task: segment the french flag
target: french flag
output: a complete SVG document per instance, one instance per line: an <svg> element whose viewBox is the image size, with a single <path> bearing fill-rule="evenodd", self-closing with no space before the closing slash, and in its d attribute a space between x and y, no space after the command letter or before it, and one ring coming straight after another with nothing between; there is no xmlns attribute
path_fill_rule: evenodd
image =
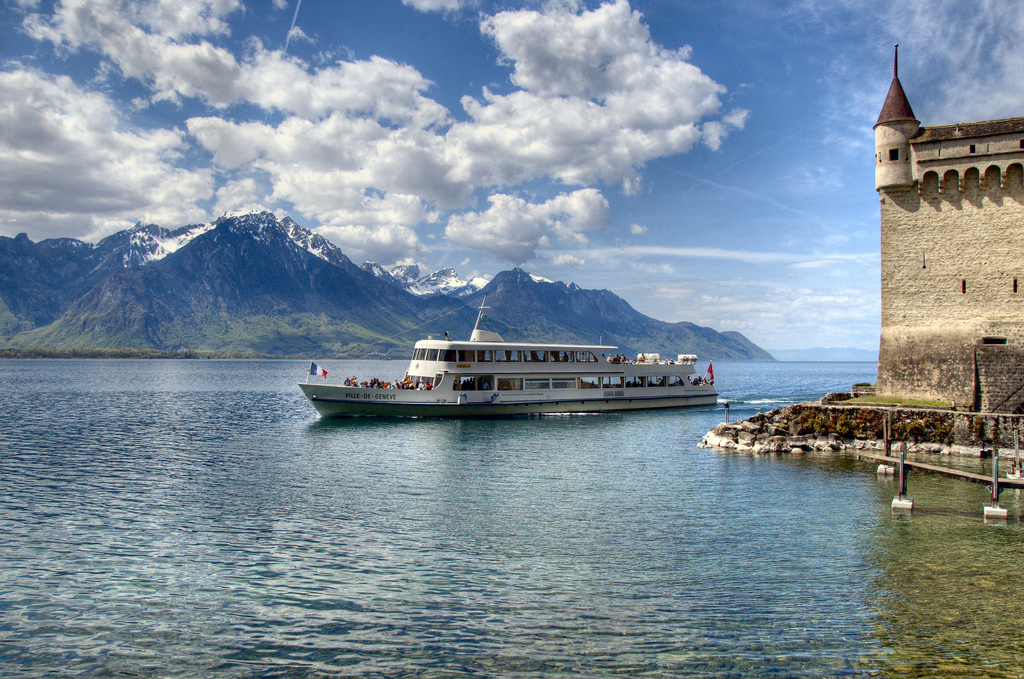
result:
<svg viewBox="0 0 1024 679"><path fill-rule="evenodd" d="M321 376L326 378L327 374L327 370L322 368L311 362L309 374L311 376Z"/></svg>

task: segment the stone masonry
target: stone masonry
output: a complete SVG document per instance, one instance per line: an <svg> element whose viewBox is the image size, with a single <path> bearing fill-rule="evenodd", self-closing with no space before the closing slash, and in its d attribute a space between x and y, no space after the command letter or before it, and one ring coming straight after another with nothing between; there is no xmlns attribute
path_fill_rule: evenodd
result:
<svg viewBox="0 0 1024 679"><path fill-rule="evenodd" d="M977 410L1019 411L1024 405L1024 117L924 128L915 118L895 72L894 79L876 126L876 185L880 199L881 231L881 328L877 390L879 394L951 402Z"/></svg>

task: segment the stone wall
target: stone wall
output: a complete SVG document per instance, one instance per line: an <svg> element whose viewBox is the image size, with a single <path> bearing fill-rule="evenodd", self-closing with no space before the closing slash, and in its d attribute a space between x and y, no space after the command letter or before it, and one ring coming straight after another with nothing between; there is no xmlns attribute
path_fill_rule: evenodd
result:
<svg viewBox="0 0 1024 679"><path fill-rule="evenodd" d="M978 379L981 397L979 409L985 412L1021 412L1024 404L1024 348L1005 345L982 344L977 346L975 350Z"/></svg>
<svg viewBox="0 0 1024 679"><path fill-rule="evenodd" d="M784 452L857 449L884 450L886 419L890 418L890 442L908 442L910 451L969 456L978 456L994 444L1004 452L1014 450L1013 430L1020 430L1024 416L1018 415L989 416L945 409L843 405L839 404L803 403L781 408L733 423L721 423L702 439L701 446L764 452Z"/></svg>
<svg viewBox="0 0 1024 679"><path fill-rule="evenodd" d="M962 172L936 165L908 188L880 189L882 323L877 392L927 400L943 400L979 408L998 399L984 393L976 377L975 346L984 337L1005 338L1008 347L1024 348L1024 190L1019 163L1010 163L1003 174L979 157L980 167L968 167ZM986 371L996 371L995 362L1015 355L1008 350L986 354ZM1018 363L1010 363L1003 373L1008 374ZM1024 385L1024 373L1017 371L1017 379Z"/></svg>

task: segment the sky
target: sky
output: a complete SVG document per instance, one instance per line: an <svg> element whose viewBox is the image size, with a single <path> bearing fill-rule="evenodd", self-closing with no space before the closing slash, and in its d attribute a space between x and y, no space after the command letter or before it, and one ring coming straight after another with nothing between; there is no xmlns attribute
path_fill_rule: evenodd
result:
<svg viewBox="0 0 1024 679"><path fill-rule="evenodd" d="M613 292L650 317L738 331L768 350L829 346L877 350L879 330L879 216L872 129L891 81L894 44L899 43L899 76L915 113L925 126L1024 115L1024 2L997 0L638 0L526 2L471 0L0 0L0 235L96 240L142 221L172 228L258 208L286 215L335 242L355 263L418 264L427 272L451 265L464 280L518 267L545 278Z"/></svg>

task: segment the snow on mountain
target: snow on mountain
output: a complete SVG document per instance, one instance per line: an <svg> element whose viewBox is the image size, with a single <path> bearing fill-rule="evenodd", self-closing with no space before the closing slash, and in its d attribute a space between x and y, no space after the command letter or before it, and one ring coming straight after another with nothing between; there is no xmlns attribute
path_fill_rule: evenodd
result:
<svg viewBox="0 0 1024 679"><path fill-rule="evenodd" d="M434 294L441 294L454 297L462 297L470 295L482 288L488 283L488 279L477 276L468 282L461 279L453 268L448 267L423 276L418 265L399 265L388 271L375 262L365 262L361 267L376 276L419 296Z"/></svg>
<svg viewBox="0 0 1024 679"><path fill-rule="evenodd" d="M214 228L214 224L189 225L173 230L168 230L153 224L146 225L139 223L130 229L116 233L101 240L94 248L99 252L108 252L103 256L110 262L119 260L122 267L127 268L143 266L151 262L159 260L176 251L198 236Z"/></svg>
<svg viewBox="0 0 1024 679"><path fill-rule="evenodd" d="M337 263L339 259L345 257L342 250L337 246L318 234L296 223L289 217L285 217L280 221L280 225L286 232L291 240L314 255L328 262Z"/></svg>
<svg viewBox="0 0 1024 679"><path fill-rule="evenodd" d="M412 287L420 277L420 268L416 265L399 265L390 270L391 275L400 282L403 287L408 288Z"/></svg>
<svg viewBox="0 0 1024 679"><path fill-rule="evenodd" d="M375 276L377 278L385 281L397 287L401 288L405 287L402 281L401 281L376 262L364 262L361 268Z"/></svg>

